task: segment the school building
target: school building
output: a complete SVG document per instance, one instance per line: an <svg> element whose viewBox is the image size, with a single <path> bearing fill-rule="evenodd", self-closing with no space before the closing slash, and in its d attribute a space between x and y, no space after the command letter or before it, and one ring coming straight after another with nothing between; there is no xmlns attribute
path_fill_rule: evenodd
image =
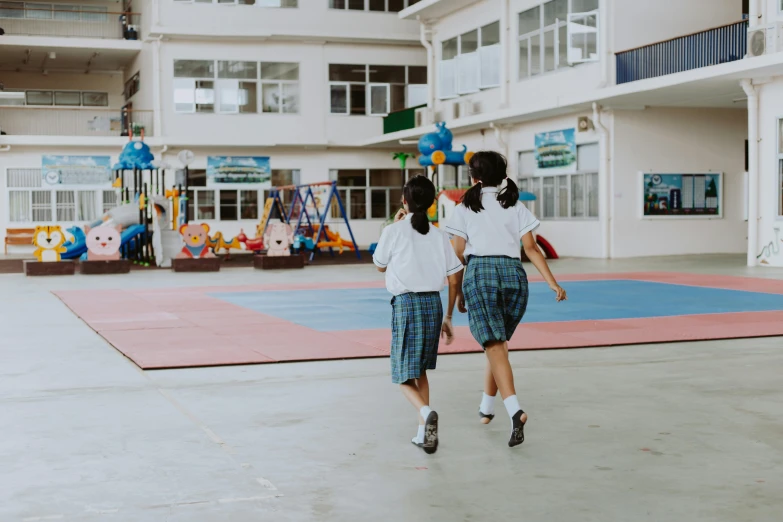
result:
<svg viewBox="0 0 783 522"><path fill-rule="evenodd" d="M49 222L82 224L114 203L111 186L82 183L47 185L40 172L50 156L111 156L113 162L128 139L126 128L141 129L156 156L176 170L180 150L191 149L192 218L228 235L255 228L269 186L212 184L206 173L209 159L232 157L269 158L272 186L337 180L359 245L376 242L385 219L396 209L405 177L425 171L412 159L403 173L394 152L415 152L417 140L443 121L454 134L454 149L498 149L509 158L509 174L538 199L531 206L543 224L538 231L563 256L601 258L746 252L748 265L783 266L783 136L783 0L147 0L122 3L86 0L53 4L4 2L0 6L0 127L0 235L9 228ZM465 167L439 166L437 180L442 189L467 186Z"/></svg>

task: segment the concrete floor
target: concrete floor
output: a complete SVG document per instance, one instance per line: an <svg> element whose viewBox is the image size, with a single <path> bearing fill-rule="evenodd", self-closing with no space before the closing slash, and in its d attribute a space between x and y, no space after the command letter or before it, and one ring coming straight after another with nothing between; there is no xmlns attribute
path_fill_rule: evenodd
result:
<svg viewBox="0 0 783 522"><path fill-rule="evenodd" d="M476 412L484 361L481 355L444 356L432 376L433 405L441 414L441 449L429 458L408 442L415 429L415 413L390 382L386 359L143 372L110 347L48 292L53 289L259 284L264 282L369 280L380 276L370 267L316 267L274 275L240 268L206 276L157 272L112 276L27 279L19 275L0 275L0 427L0 521L303 521L454 521L515 520L538 521L781 521L783 509L783 338L559 351L512 353L520 398L531 415L525 445L512 451L506 447L508 418L500 414L488 428L478 423ZM783 278L783 270L744 268L738 255L603 262L562 260L552 264L556 273L667 270Z"/></svg>

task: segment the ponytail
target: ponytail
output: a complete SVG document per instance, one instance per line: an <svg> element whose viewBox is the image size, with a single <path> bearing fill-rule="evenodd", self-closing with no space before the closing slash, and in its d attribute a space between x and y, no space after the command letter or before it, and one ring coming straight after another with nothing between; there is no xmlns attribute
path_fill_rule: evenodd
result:
<svg viewBox="0 0 783 522"><path fill-rule="evenodd" d="M491 187L500 187L496 198L504 209L514 207L519 199L519 191L515 182L507 177L507 162L504 156L494 151L481 151L472 155L468 163L470 177L476 182L463 196L462 205L477 213L484 209L482 202L482 186Z"/></svg>
<svg viewBox="0 0 783 522"><path fill-rule="evenodd" d="M426 235L431 230L427 213L429 209L433 204L435 200L436 190L432 182L424 176L419 175L410 179L403 189L403 193L408 209L411 214L411 224L414 229L422 235Z"/></svg>
<svg viewBox="0 0 783 522"><path fill-rule="evenodd" d="M484 209L481 199L481 183L475 183L471 188L467 190L463 196L461 201L464 206L477 213Z"/></svg>
<svg viewBox="0 0 783 522"><path fill-rule="evenodd" d="M428 216L426 211L412 212L411 223L414 229L422 235L426 235L430 229Z"/></svg>
<svg viewBox="0 0 783 522"><path fill-rule="evenodd" d="M515 182L510 177L505 179L506 186L499 191L497 198L503 208L507 209L515 206L519 200L519 191Z"/></svg>

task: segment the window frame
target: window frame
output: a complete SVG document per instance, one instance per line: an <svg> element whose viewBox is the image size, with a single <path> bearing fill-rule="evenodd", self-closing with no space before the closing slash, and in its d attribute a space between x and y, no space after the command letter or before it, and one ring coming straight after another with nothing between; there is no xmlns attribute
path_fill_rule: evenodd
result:
<svg viewBox="0 0 783 522"><path fill-rule="evenodd" d="M401 11L389 11L389 0L384 0L385 7L383 11L377 10L369 10L370 0L363 0L364 5L363 9L349 9L349 0L344 0L344 7L332 7L331 2L327 9L338 11L346 11L363 12L393 14L399 13ZM416 4L419 0L414 0L411 4L411 0L404 0L402 11L403 10Z"/></svg>
<svg viewBox="0 0 783 522"><path fill-rule="evenodd" d="M482 56L487 53L481 49L496 49L499 56L501 49L502 30L499 26L499 40L497 44L482 45L483 31L488 27L495 24L499 25L501 21L497 20L482 25L478 27L444 39L439 42L440 48L440 57L437 66L438 99L443 100L454 99L464 95L477 93L487 89L499 88L501 80L498 74L497 83L485 83L482 74ZM461 64L468 55L475 55L476 59L475 70L476 88L463 88L461 84L462 68ZM441 90L442 78L442 70L447 63L453 63L454 72L453 89L446 93ZM475 31L477 40L476 50L469 53L462 53L463 44L462 40L464 36ZM457 42L457 54L452 58L443 60L443 44L455 38Z"/></svg>
<svg viewBox="0 0 783 522"><path fill-rule="evenodd" d="M403 174L403 183L399 186L371 186L371 171L380 170L399 170L382 167L371 167L360 169L345 167L341 168L329 168L329 174L330 180L337 181L337 172L341 170L363 170L365 174L365 186L345 186L337 184L336 188L343 199L347 219L351 219L363 221L374 221L378 222L388 220L392 213L391 209L394 205L390 198L392 189L402 191L404 184L413 176L426 173L426 169L406 168ZM385 191L385 218L372 218L372 191ZM352 206L350 198L352 192L363 192L365 196L364 205L364 218L352 217ZM343 217L335 212L336 206L332 206L327 221L342 221Z"/></svg>
<svg viewBox="0 0 783 522"><path fill-rule="evenodd" d="M391 94L393 86L402 86L404 92L405 98L404 102L405 108L409 108L409 86L414 85L427 85L418 83L414 84L410 83L410 67L427 67L419 65L404 65L392 64L391 66L400 67L404 67L405 73L405 84L393 82L374 82L370 81L371 67L386 66L391 64L361 64L339 63L328 63L327 68L328 100L329 114L337 116L359 116L384 117L393 112ZM364 67L364 81L360 82L359 81L329 80L329 72L328 70L330 65L351 65L355 67ZM356 114L351 112L351 85L363 85L365 89L364 113ZM380 113L372 112L372 100L371 95L373 87L378 87L382 86L386 88L386 112ZM331 99L331 92L333 87L344 87L346 91L346 108L344 112L334 112Z"/></svg>

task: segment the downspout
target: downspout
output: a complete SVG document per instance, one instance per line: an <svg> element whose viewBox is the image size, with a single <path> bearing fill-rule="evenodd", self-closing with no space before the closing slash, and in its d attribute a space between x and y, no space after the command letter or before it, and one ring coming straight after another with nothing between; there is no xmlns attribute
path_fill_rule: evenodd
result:
<svg viewBox="0 0 783 522"><path fill-rule="evenodd" d="M758 129L759 109L758 92L749 79L743 79L740 83L747 96L748 108L748 142L749 146L748 155L748 239L747 266L751 267L756 266L757 262L756 254L758 250L758 223L759 201L758 195L759 187L759 142Z"/></svg>
<svg viewBox="0 0 783 522"><path fill-rule="evenodd" d="M598 88L604 88L608 86L610 82L610 61L613 57L609 44L609 33L611 25L608 18L611 11L608 4L612 0L601 0L599 7L599 15L598 20L600 33L599 35L601 73L601 81Z"/></svg>
<svg viewBox="0 0 783 522"><path fill-rule="evenodd" d="M161 34L154 40L153 65L153 82L154 86L153 97L153 106L154 114L153 118L154 124L154 136L161 137L164 135L162 126L161 103L161 76L160 51L162 36Z"/></svg>
<svg viewBox="0 0 783 522"><path fill-rule="evenodd" d="M600 136L600 153L601 157L599 175L599 221L601 225L602 233L602 258L609 259L612 257L611 215L612 195L613 189L612 184L610 154L609 151L609 132L601 120L601 110L597 103L593 103L593 123Z"/></svg>
<svg viewBox="0 0 783 522"><path fill-rule="evenodd" d="M504 156L508 159L508 145L503 139L501 135L501 131L500 127L496 126L494 122L490 122L489 126L494 130L495 138L497 142L501 147L503 151Z"/></svg>
<svg viewBox="0 0 783 522"><path fill-rule="evenodd" d="M425 49L427 54L427 104L428 112L432 113L434 106L434 68L433 47L431 42L427 38L427 32L428 32L426 24L422 22L419 16L416 17L420 24L420 42Z"/></svg>
<svg viewBox="0 0 783 522"><path fill-rule="evenodd" d="M749 27L752 28L760 25L760 20L761 14L759 9L758 0L749 0Z"/></svg>
<svg viewBox="0 0 783 522"><path fill-rule="evenodd" d="M501 9L499 25L500 25L500 108L504 108L508 107L509 101L509 69L508 65L509 57L509 18L508 14L509 10L509 0L501 0Z"/></svg>

